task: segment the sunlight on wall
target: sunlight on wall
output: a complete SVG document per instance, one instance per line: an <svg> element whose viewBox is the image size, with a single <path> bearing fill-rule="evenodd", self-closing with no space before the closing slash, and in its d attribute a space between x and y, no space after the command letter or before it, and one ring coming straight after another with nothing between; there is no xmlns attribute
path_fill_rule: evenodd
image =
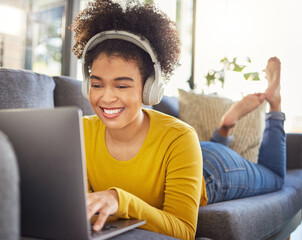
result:
<svg viewBox="0 0 302 240"><path fill-rule="evenodd" d="M302 8L302 1L296 0L285 1L281 0L268 0L264 1L260 0L249 1L245 0L204 0L198 2L197 11L197 20L196 79L200 86L204 86L205 82L204 76L210 68L218 68L219 60L224 57L242 57L249 56L253 62L253 68L257 71L264 69L268 58L272 56L278 56L282 63L281 81L282 87L282 107L287 116L286 127L286 131L300 131L302 128L302 108L298 106L302 99L302 80L300 75L302 50L302 30L301 26L302 18L301 12ZM228 81L233 92L241 91L245 93L257 91L264 91L266 84L264 79L259 86L259 90L255 87L250 87L257 84L246 85L246 89L242 89L245 84L233 83L229 77Z"/></svg>
<svg viewBox="0 0 302 240"><path fill-rule="evenodd" d="M24 51L25 48L24 43L26 35L25 32L25 27L26 17L25 10L21 8L18 8L2 4L0 4L0 65L4 67L10 68L14 68L18 69L23 67Z"/></svg>
<svg viewBox="0 0 302 240"><path fill-rule="evenodd" d="M23 14L22 11L16 8L4 5L0 5L0 33L11 35L19 35L21 31L21 23Z"/></svg>

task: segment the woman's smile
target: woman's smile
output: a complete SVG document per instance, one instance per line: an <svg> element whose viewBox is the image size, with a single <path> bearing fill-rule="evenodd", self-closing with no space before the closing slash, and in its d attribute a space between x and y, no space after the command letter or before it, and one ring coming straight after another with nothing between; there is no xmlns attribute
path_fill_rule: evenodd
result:
<svg viewBox="0 0 302 240"><path fill-rule="evenodd" d="M119 117L125 109L125 107L119 108L107 108L99 107L101 108L103 112L103 116L106 118L111 119Z"/></svg>

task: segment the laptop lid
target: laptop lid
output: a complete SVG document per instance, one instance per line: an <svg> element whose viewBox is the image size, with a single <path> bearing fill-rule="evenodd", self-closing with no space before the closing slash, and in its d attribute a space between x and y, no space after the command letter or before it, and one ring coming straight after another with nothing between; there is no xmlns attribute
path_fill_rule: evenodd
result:
<svg viewBox="0 0 302 240"><path fill-rule="evenodd" d="M121 219L107 222L101 232L91 232L90 222L87 218L86 199L87 188L86 177L85 149L83 132L82 111L75 107L62 107L53 109L26 109L0 110L0 128L9 138L12 143L17 156L19 166L20 178L21 212L21 235L24 237L32 237L46 239L106 239L145 224L145 220L123 220Z"/></svg>
<svg viewBox="0 0 302 240"><path fill-rule="evenodd" d="M82 115L81 110L72 107L64 108L48 109L0 110L0 128L9 138L13 145L18 160L20 176L21 206L21 232L22 236L56 239L89 239L89 231L90 225L87 220L86 201L86 169L84 159L84 149L82 119Z"/></svg>

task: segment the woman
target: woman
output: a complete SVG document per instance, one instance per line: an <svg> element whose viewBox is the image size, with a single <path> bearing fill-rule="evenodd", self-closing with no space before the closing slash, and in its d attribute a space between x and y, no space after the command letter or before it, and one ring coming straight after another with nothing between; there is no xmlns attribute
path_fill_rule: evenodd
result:
<svg viewBox="0 0 302 240"><path fill-rule="evenodd" d="M280 188L282 183L282 176L278 177L279 171L282 175L285 164L284 152L275 160L278 165L275 170L264 157L270 154L267 142L281 146L285 152L285 137L282 128L283 120L277 120L283 116L278 108L277 99L280 94L280 62L275 57L269 60L267 68L269 87L265 93L250 95L235 105L225 114L212 142L200 143L193 128L177 119L149 109L142 109L142 103L153 104L157 101L146 97L153 87L149 83L156 82L159 101L161 94L160 70L167 78L171 75L178 62L180 43L175 25L164 13L149 5L128 5L124 8L110 0L100 0L92 3L78 15L71 28L75 31L75 45L73 50L77 57L84 59L84 94L88 97L96 116L84 117L84 123L88 181L90 191L88 198L88 216L99 213L98 219L92 229L99 231L110 214L123 218L133 218L144 219L148 223L141 228L184 239L193 239L195 235L198 211L198 207L206 204L209 196L209 203L248 196L276 190ZM232 127L240 118L258 107L266 98L274 112L268 120L268 131L277 132L275 141L271 142L270 136L265 134L258 161L267 166L252 164L230 149L220 143L228 144ZM252 172L268 175L269 180L265 181L262 186L256 186L254 182L246 182L247 187L252 186L256 188L255 192L243 191L229 191L221 182L237 177L226 175L220 167L231 162L246 165L243 181L249 179ZM204 178L202 172L203 165L200 144L204 155ZM278 122L278 127L273 126L274 121ZM229 186L230 190L234 189L234 184ZM213 173L217 169L219 175Z"/></svg>
<svg viewBox="0 0 302 240"><path fill-rule="evenodd" d="M204 167L203 171L206 182L208 200L208 204L223 201L257 195L279 190L283 185L286 168L286 136L283 127L285 116L281 111L280 78L280 70L281 65L279 59L275 57L269 59L266 69L266 76L268 80L268 86L265 93L252 94L247 96L240 101L234 104L222 117L220 126L213 136L211 142L200 142L204 161ZM226 146L230 144L232 140L231 131L238 120L261 105L264 100L268 102L270 107L269 111L266 115L266 124L258 156L258 164L254 164L246 160L238 154ZM216 142L221 144L212 144Z"/></svg>

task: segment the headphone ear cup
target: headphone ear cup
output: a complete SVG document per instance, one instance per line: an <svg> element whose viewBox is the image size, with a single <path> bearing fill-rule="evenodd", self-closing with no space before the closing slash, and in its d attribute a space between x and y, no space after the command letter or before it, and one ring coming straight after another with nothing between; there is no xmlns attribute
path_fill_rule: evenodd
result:
<svg viewBox="0 0 302 240"><path fill-rule="evenodd" d="M163 96L164 92L164 88L162 82L160 81L158 85L153 75L146 80L146 81L144 85L143 94L143 104L146 105L154 105L158 104L161 100Z"/></svg>

